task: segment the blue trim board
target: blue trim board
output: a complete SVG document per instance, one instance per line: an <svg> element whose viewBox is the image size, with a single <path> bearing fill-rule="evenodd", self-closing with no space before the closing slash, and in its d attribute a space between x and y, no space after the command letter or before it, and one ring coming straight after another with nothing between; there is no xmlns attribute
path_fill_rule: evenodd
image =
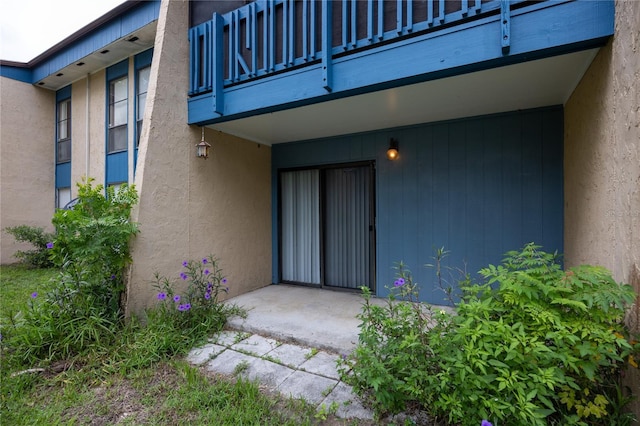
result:
<svg viewBox="0 0 640 426"><path fill-rule="evenodd" d="M106 46L148 24L158 19L160 6L160 0L147 1L140 2L138 6L107 23L71 45L67 48L38 65L33 68L33 73L31 82L34 83L69 65L74 63L92 53L100 50Z"/></svg>
<svg viewBox="0 0 640 426"><path fill-rule="evenodd" d="M324 62L314 62L306 66L225 87L223 91L224 103L221 107L217 101L214 111L211 93L195 96L188 100L188 124L210 124L374 91L477 71L602 46L613 33L614 5L609 1L586 1L558 2L548 1L512 10L510 17L510 41L508 54L503 53L501 40L502 28L499 14L484 17L440 30L407 38L337 57L331 60L331 93L326 92L324 81L326 72L323 68Z"/></svg>
<svg viewBox="0 0 640 426"><path fill-rule="evenodd" d="M0 64L0 77L4 77L26 83L32 84L33 80L33 74L32 69L21 66L13 66Z"/></svg>
<svg viewBox="0 0 640 426"><path fill-rule="evenodd" d="M421 287L421 298L429 303L442 304L444 295L437 287L434 271L423 266L433 262L434 250L443 247L450 252L443 265L447 267L464 269L477 279L477 271L490 263L498 264L506 251L519 249L528 242L535 242L548 251L563 252L563 110L560 106L412 126L324 139L277 144L272 147L272 165L273 283L279 283L278 170L374 160L376 165L376 272L377 294L384 297L387 293L385 286L393 283L395 262L406 262ZM391 136L399 141L400 158L395 161L386 160L386 152Z"/></svg>

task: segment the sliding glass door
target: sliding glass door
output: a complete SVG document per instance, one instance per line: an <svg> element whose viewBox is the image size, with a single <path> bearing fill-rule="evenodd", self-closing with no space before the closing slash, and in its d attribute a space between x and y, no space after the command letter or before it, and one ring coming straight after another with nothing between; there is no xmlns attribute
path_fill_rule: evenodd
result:
<svg viewBox="0 0 640 426"><path fill-rule="evenodd" d="M373 289L374 247L374 203L373 164L329 167L305 170L285 171L280 173L280 220L281 234L280 243L281 277L283 282L288 282L342 288L357 289L364 285Z"/></svg>

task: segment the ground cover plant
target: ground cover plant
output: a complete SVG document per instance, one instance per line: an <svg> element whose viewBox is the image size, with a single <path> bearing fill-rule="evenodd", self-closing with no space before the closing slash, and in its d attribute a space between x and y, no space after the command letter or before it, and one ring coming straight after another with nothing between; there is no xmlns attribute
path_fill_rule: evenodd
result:
<svg viewBox="0 0 640 426"><path fill-rule="evenodd" d="M530 243L520 251L509 252L501 265L486 267L479 272L485 281L472 284L468 277L461 281L461 298L456 307L456 315L416 302L418 286L405 266L401 264L387 306L376 306L369 302L370 295L366 290L359 344L345 364L354 372L344 377L363 396L370 400L379 413L399 411L410 406L417 406L454 424L477 425L482 418L497 424L630 424L634 416L623 413L622 407L628 400L620 384L620 372L639 351L628 342L628 334L622 322L625 307L635 298L632 287L615 282L608 271L601 267L583 266L562 270L555 256Z"/></svg>
<svg viewBox="0 0 640 426"><path fill-rule="evenodd" d="M25 265L37 268L51 268L53 264L48 252L47 243L51 242L54 237L53 233L46 232L43 228L25 225L18 225L20 226L8 227L3 230L14 237L17 242L26 242L31 244L34 248L27 250L19 250L14 253L14 257L22 261Z"/></svg>
<svg viewBox="0 0 640 426"><path fill-rule="evenodd" d="M137 225L129 221L130 209L138 199L134 188L125 186L116 191L93 185L90 180L79 185L79 201L72 210L59 210L52 219L57 233L44 245L55 269L29 269L23 266L0 266L0 423L9 425L102 424L157 424L161 425L206 424L234 425L241 424L280 425L318 424L314 408L302 402L263 393L257 383L207 375L183 361L183 355L222 328L230 314L243 314L239 309L221 302L219 296L228 290L228 283L216 258L211 256L194 261L183 261L183 271L174 280L157 276L154 283L158 291L158 305L149 309L144 319L133 317L125 321L122 314L123 273L129 261L129 240L137 231Z"/></svg>

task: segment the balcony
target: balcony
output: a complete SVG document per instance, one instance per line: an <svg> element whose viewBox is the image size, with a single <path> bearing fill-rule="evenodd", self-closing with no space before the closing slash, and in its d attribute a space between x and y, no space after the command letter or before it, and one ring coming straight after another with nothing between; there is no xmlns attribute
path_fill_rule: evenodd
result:
<svg viewBox="0 0 640 426"><path fill-rule="evenodd" d="M460 0L384 1L258 0L223 15L214 14L212 19L189 30L190 54L189 124L210 125L402 87L584 51L602 46L613 32L614 1L572 0L523 1L515 0Z"/></svg>

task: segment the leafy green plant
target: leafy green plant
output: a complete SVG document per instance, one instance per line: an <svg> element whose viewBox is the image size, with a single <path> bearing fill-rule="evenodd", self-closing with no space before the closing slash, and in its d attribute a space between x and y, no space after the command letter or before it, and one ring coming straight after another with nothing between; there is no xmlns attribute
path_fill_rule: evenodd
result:
<svg viewBox="0 0 640 426"><path fill-rule="evenodd" d="M17 242L27 242L33 245L34 249L23 251L19 250L13 255L17 258L20 259L25 263L35 268L49 268L53 266L49 251L46 244L53 241L55 234L47 232L45 232L43 228L25 225L4 228L4 231L8 233L14 237Z"/></svg>
<svg viewBox="0 0 640 426"><path fill-rule="evenodd" d="M633 349L624 337L625 330L622 322L625 306L633 301L634 293L630 286L616 283L605 268L584 265L563 272L555 255L543 252L531 243L518 252L509 252L501 265L481 269L484 283L472 284L468 277L460 283L462 295L454 316L416 302L416 286L402 264L387 305L380 308L368 302L369 294L365 291L365 303L360 317L362 321L359 345L346 362L354 373L346 377L360 393L370 397L379 411L397 411L412 403L417 403L437 416L465 425L475 424L478 416L500 424L544 424L551 419L565 423L605 424L620 404L610 402L620 399L619 373Z"/></svg>
<svg viewBox="0 0 640 426"><path fill-rule="evenodd" d="M14 329L21 329L9 343L27 359L32 360L49 359L66 357L92 348L104 346L113 340L122 320L121 300L124 289L123 270L130 261L129 240L137 231L137 225L129 220L130 209L137 200L135 188L123 185L116 194L112 187L106 190L100 185L94 187L90 178L78 185L78 201L73 210L58 210L52 219L56 229L55 238L45 244L54 263L61 270L50 291L39 294L34 294L28 309L13 324Z"/></svg>

